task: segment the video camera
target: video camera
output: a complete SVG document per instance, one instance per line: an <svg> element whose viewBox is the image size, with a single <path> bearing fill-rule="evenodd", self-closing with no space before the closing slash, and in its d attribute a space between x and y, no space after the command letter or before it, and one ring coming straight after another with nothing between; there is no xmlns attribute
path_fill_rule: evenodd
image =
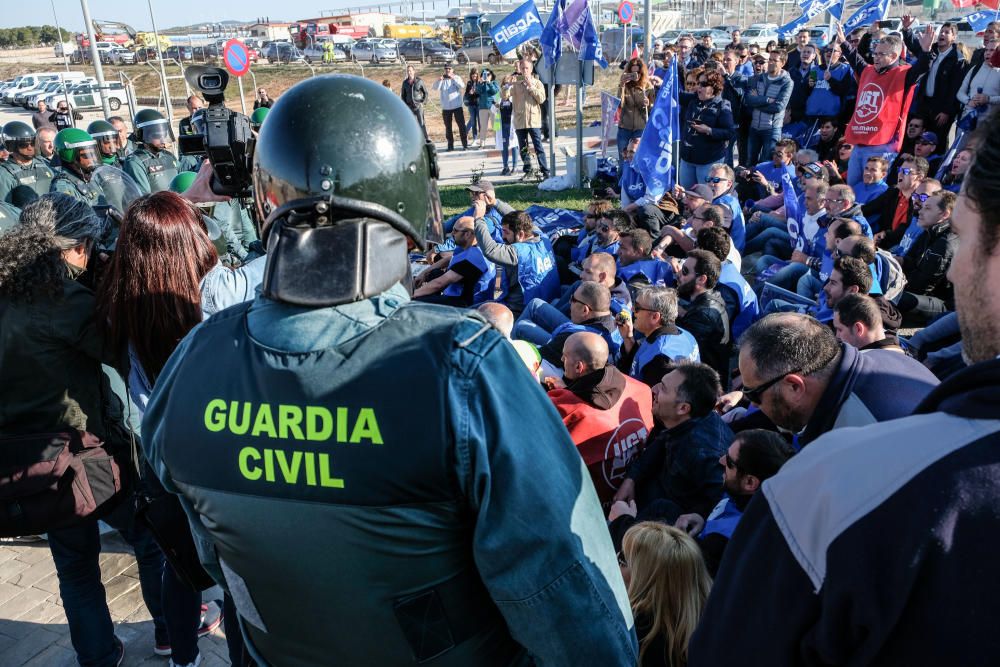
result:
<svg viewBox="0 0 1000 667"><path fill-rule="evenodd" d="M248 198L252 193L252 166L255 143L248 116L228 109L224 104L224 92L228 84L229 74L225 69L205 66L189 66L184 73L188 83L203 95L209 106L195 113L191 124L196 133L178 136L179 155L207 156L214 170L214 177L210 186L215 194Z"/></svg>

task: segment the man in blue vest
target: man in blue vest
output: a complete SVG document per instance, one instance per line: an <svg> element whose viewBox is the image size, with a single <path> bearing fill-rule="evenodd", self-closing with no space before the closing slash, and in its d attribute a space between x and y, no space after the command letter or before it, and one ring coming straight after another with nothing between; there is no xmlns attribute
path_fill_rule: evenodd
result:
<svg viewBox="0 0 1000 667"><path fill-rule="evenodd" d="M607 344L612 359L617 359L622 341L616 326L614 316L610 313L611 301L610 291L605 286L595 282L583 281L575 291L571 299L571 320L556 327L548 341L538 349L542 358L556 368L561 368L564 343L573 333L588 331L602 336Z"/></svg>
<svg viewBox="0 0 1000 667"><path fill-rule="evenodd" d="M731 327L732 340L737 341L742 334L759 316L759 305L756 293L740 273L739 268L726 258L731 248L731 240L724 228L711 226L698 231L697 241L698 247L714 254L721 261L721 269L717 290L724 300Z"/></svg>
<svg viewBox="0 0 1000 667"><path fill-rule="evenodd" d="M475 235L479 246L487 259L503 268L503 293L499 300L506 304L515 315L519 315L527 303L536 298L550 301L558 295L559 281L551 244L546 236L535 234L534 225L529 215L521 211L513 211L503 216L501 227L504 243L499 243L494 240L483 217L486 207L485 201L479 200L474 203Z"/></svg>
<svg viewBox="0 0 1000 667"><path fill-rule="evenodd" d="M451 233L456 245L456 250L447 261L447 268L422 280L424 273L415 280L413 298L424 302L439 303L460 307L467 307L479 304L492 299L496 275L496 267L485 258L477 244L474 232L474 222L471 216L463 216L454 224Z"/></svg>
<svg viewBox="0 0 1000 667"><path fill-rule="evenodd" d="M619 369L651 386L655 386L679 361L700 361L698 346L693 336L676 325L678 310L677 295L674 289L663 287L648 287L642 289L635 298L633 307L634 319L620 317L617 322L622 341L622 354L618 364Z"/></svg>
<svg viewBox="0 0 1000 667"><path fill-rule="evenodd" d="M232 594L249 650L258 665L435 665L601 664L636 665L638 651L628 599L590 477L548 398L500 333L474 312L408 301L408 248L442 240L434 152L410 110L390 89L360 77L331 75L304 80L283 94L272 108L255 149L254 188L268 256L261 293L256 300L218 313L184 338L158 378L143 423L143 448L164 487L182 497L205 568ZM380 137L386 151L378 161L343 160L360 136ZM315 113L315 108L338 108L338 117ZM588 623L565 623L579 613ZM337 178L325 178L335 164Z"/></svg>

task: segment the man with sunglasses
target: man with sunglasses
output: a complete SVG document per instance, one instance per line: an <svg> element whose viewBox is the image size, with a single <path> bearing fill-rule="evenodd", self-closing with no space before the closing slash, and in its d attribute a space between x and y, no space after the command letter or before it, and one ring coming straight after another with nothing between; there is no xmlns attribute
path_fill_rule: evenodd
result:
<svg viewBox="0 0 1000 667"><path fill-rule="evenodd" d="M463 216L456 221L451 232L457 248L446 262L444 267L439 267L435 274L426 276L422 274L414 280L413 298L421 301L446 304L458 307L470 307L492 299L496 276L496 266L486 258L478 247L474 230L474 219L470 216ZM429 273L433 269L429 269L424 273Z"/></svg>
<svg viewBox="0 0 1000 667"><path fill-rule="evenodd" d="M31 126L20 121L12 121L3 126L2 137L5 148L9 151L9 157L0 164L0 202L11 203L13 190L24 185L40 196L48 193L52 180L55 175L53 169L42 160L36 156L36 132Z"/></svg>
<svg viewBox="0 0 1000 667"><path fill-rule="evenodd" d="M928 175L936 174L944 156L937 154L939 143L938 134L929 131L923 133L916 143L914 149L914 156L926 159L928 163Z"/></svg>
<svg viewBox="0 0 1000 667"><path fill-rule="evenodd" d="M914 244L923 234L926 229L919 224L921 212L929 198L943 190L941 183L935 179L927 178L920 182L910 199L910 208L911 216L910 221L906 227L887 234L883 241L883 245L887 244L898 238L898 243L889 247L889 252L900 259L906 255ZM903 231L900 237L899 231Z"/></svg>
<svg viewBox="0 0 1000 667"><path fill-rule="evenodd" d="M618 365L619 369L652 387L680 361L701 361L697 342L691 334L676 325L678 313L678 299L674 289L666 287L648 287L639 290L633 301L632 318L618 318L617 325L622 341L622 353ZM644 337L638 342L634 335L636 330Z"/></svg>
<svg viewBox="0 0 1000 667"><path fill-rule="evenodd" d="M913 313L921 320L930 320L952 308L953 299L952 287L946 276L957 250L958 239L951 227L951 219L956 199L955 193L939 190L923 204L917 221L924 233L914 242L902 259L902 265L907 277L906 291L899 297L898 306L903 313Z"/></svg>
<svg viewBox="0 0 1000 667"><path fill-rule="evenodd" d="M734 245L741 253L744 249L746 236L745 220L740 202L734 191L735 172L729 165L718 163L711 165L706 183L712 191L713 198L712 203L728 209L726 219L729 224L728 229Z"/></svg>
<svg viewBox="0 0 1000 667"><path fill-rule="evenodd" d="M899 243L906 225L911 218L911 199L921 182L928 176L928 165L925 159L905 154L899 157L899 166L896 170L897 179L895 185L890 187L883 193L862 206L862 211L877 229L876 240L882 248L890 248Z"/></svg>

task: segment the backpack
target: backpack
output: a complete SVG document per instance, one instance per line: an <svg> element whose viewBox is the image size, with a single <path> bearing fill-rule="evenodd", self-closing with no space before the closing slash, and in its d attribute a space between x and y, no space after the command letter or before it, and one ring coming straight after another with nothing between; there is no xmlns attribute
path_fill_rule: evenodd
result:
<svg viewBox="0 0 1000 667"><path fill-rule="evenodd" d="M906 279L905 274L898 260L890 253L882 249L877 250L876 262L879 266L879 273L880 277L879 282L882 288L884 297L890 301L894 301L904 290L906 283Z"/></svg>

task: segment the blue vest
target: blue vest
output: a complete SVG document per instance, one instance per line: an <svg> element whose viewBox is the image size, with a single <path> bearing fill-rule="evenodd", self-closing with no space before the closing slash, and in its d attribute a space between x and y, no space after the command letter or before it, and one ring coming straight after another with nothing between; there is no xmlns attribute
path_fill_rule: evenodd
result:
<svg viewBox="0 0 1000 667"><path fill-rule="evenodd" d="M697 342L691 334L677 326L679 333L672 335L660 335L651 343L645 340L640 343L633 360L630 373L633 378L640 379L643 368L657 356L664 356L673 361L687 360L693 362L701 361Z"/></svg>
<svg viewBox="0 0 1000 667"><path fill-rule="evenodd" d="M569 333L588 332L594 333L599 335L606 341L612 359L617 361L623 341L620 333L616 328L612 333L602 328L579 324L574 323L571 321L562 324L555 328L551 334L553 338L561 334Z"/></svg>
<svg viewBox="0 0 1000 667"><path fill-rule="evenodd" d="M787 172L794 182L796 176L793 165L785 165L775 166L771 160L759 163L755 166L755 170L761 173L772 187L777 191L782 189L782 175ZM759 195L762 199L766 193L760 192L764 188L758 184Z"/></svg>
<svg viewBox="0 0 1000 667"><path fill-rule="evenodd" d="M535 298L539 298L545 301L550 301L558 296L559 290L559 280L551 245L547 237L541 236L539 242L519 242L512 245L518 255L518 279L523 293L525 305Z"/></svg>
<svg viewBox="0 0 1000 667"><path fill-rule="evenodd" d="M597 252L602 252L613 255L616 259L617 257L620 245L620 241L615 241L605 246L601 246L596 236L595 236L587 256Z"/></svg>
<svg viewBox="0 0 1000 667"><path fill-rule="evenodd" d="M863 181L851 186L856 196L856 203L861 204L866 204L883 193L888 189L888 185L882 180L867 186Z"/></svg>
<svg viewBox="0 0 1000 667"><path fill-rule="evenodd" d="M899 244L892 248L891 252L895 255L901 257L905 256L914 243L924 234L925 230L918 225L916 216L909 223Z"/></svg>
<svg viewBox="0 0 1000 667"><path fill-rule="evenodd" d="M452 257L449 263L449 268L461 262L465 261L475 266L483 272L475 285L473 296L472 305L476 305L492 299L496 275L496 268L494 264L486 259L478 245L473 245L467 249L456 252ZM461 297L464 291L464 280L447 286L442 293L446 296Z"/></svg>
<svg viewBox="0 0 1000 667"><path fill-rule="evenodd" d="M719 279L719 283L732 289L740 298L740 310L735 316L731 324L732 340L738 340L739 336L759 317L759 305L757 297L750 285L742 276L737 268L730 262L724 260Z"/></svg>
<svg viewBox="0 0 1000 667"><path fill-rule="evenodd" d="M744 248L746 231L745 230L745 223L741 206L736 196L730 192L717 198L713 202L714 204L728 207L732 213L732 218L730 234L733 244L741 253Z"/></svg>
<svg viewBox="0 0 1000 667"><path fill-rule="evenodd" d="M703 539L710 534L719 534L730 539L743 513L732 501L729 494L725 494L707 518L699 539Z"/></svg>
<svg viewBox="0 0 1000 667"><path fill-rule="evenodd" d="M588 232L585 227L579 232L577 245L571 249L570 253L572 261L578 264L582 263L585 258L590 254L590 249L596 238L596 231Z"/></svg>
<svg viewBox="0 0 1000 667"><path fill-rule="evenodd" d="M626 266L618 266L616 275L625 282L629 282L638 275L643 275L651 286L673 286L676 281L671 265L666 262L656 259L640 260Z"/></svg>
<svg viewBox="0 0 1000 667"><path fill-rule="evenodd" d="M832 91L829 83L824 78L825 70L814 65L811 71L816 73L817 77L816 83L809 96L806 103L806 115L811 117L818 116L837 116L840 112L842 104L842 98ZM839 63L830 69L831 80L842 81L845 77L853 75L850 66L845 63Z"/></svg>

